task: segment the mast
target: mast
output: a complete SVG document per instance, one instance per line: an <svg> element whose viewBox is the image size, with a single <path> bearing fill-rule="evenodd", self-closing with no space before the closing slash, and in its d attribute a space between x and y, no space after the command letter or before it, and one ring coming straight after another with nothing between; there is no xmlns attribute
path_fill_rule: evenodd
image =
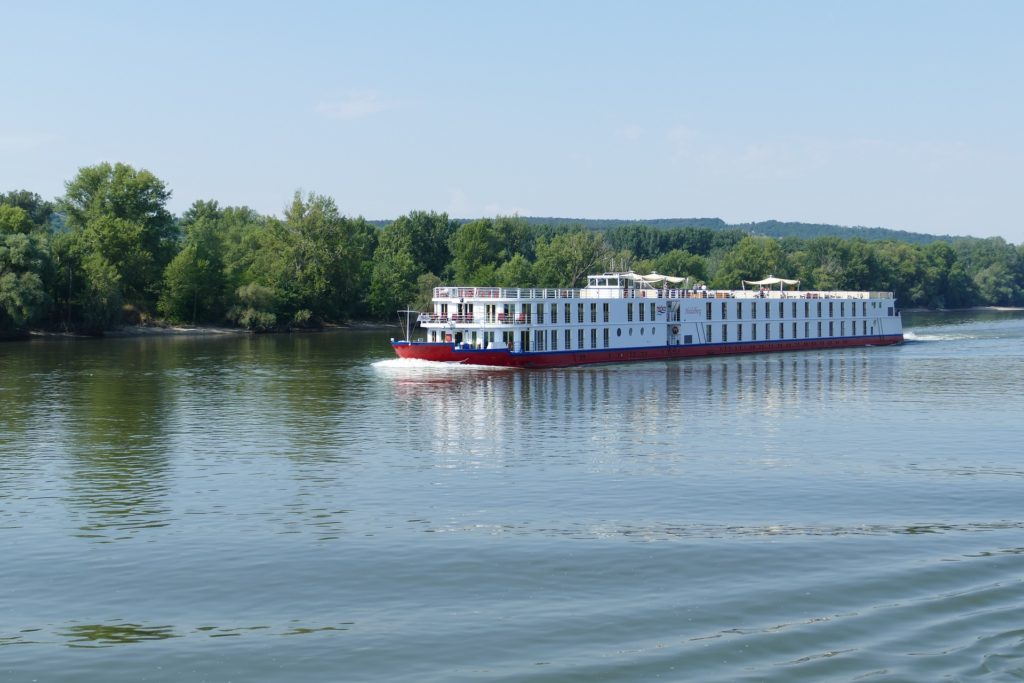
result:
<svg viewBox="0 0 1024 683"><path fill-rule="evenodd" d="M411 316L414 314L419 314L420 312L407 307L406 309L400 310L398 311L400 318L404 313L405 317L405 341L410 343L410 338Z"/></svg>

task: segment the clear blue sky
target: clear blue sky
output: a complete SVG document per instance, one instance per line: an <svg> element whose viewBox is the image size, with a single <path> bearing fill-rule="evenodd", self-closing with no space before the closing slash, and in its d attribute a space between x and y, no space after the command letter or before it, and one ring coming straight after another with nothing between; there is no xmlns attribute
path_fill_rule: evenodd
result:
<svg viewBox="0 0 1024 683"><path fill-rule="evenodd" d="M457 218L510 214L599 218L720 217L731 223L772 219L887 227L922 232L995 236L1024 243L1024 2L861 1L753 2L248 2L4 2L0 61L4 73L0 111L0 190L27 189L54 198L82 166L117 160L152 171L174 191L170 208L178 214L199 198L279 214L296 189L333 196L343 213L387 220L414 209L444 211Z"/></svg>

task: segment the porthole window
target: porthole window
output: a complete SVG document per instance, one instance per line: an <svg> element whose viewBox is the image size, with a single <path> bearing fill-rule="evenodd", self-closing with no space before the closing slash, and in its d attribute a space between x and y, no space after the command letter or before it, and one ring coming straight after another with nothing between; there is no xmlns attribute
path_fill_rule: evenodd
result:
<svg viewBox="0 0 1024 683"><path fill-rule="evenodd" d="M629 331L629 335L632 336L634 332L633 328L630 328Z"/></svg>
<svg viewBox="0 0 1024 683"><path fill-rule="evenodd" d="M621 328L617 328L617 336L621 336Z"/></svg>
<svg viewBox="0 0 1024 683"><path fill-rule="evenodd" d="M641 328L640 330L640 334L643 335L644 335L645 329L646 328Z"/></svg>

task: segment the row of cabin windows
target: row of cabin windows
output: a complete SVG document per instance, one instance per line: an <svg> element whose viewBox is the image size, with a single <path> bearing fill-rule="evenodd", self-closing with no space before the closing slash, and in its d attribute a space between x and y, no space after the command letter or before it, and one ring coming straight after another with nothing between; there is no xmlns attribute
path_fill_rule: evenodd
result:
<svg viewBox="0 0 1024 683"><path fill-rule="evenodd" d="M545 324L545 304L523 304L519 314L520 320ZM589 323L598 323L598 303L589 303ZM550 304L549 312L550 318L550 324L558 324L559 320L558 312L559 304ZM581 324L585 322L585 303L578 303L576 307L576 322ZM604 323L610 322L610 303L601 303L601 318ZM563 309L563 321L569 324L572 320L572 304L565 302ZM496 317L496 306L486 306L486 320L491 323ZM636 304L639 322L645 321L645 304ZM632 322L634 318L634 303L627 303L627 321ZM507 303L500 319L511 319L513 312ZM656 303L648 303L650 320L655 320ZM442 305L441 315L447 315L447 305Z"/></svg>
<svg viewBox="0 0 1024 683"><path fill-rule="evenodd" d="M655 303L643 304L645 303L636 303L638 318L640 322L645 322L645 306L649 307L649 316L651 321L655 321L656 312ZM627 322L632 322L634 319L634 303L627 303Z"/></svg>
<svg viewBox="0 0 1024 683"><path fill-rule="evenodd" d="M758 341L758 332L760 325L753 323L746 325L742 323L735 325L736 335L735 341L744 341L744 329L749 330L749 341ZM763 335L762 340L786 339L786 323L777 323L777 336L772 338L773 323L764 323L763 328ZM724 324L720 326L720 338L713 339L713 326L708 324L705 330L707 342L728 342L730 325ZM823 321L817 321L816 326L816 337L835 337L837 328L834 321L827 321L827 335L822 335L825 330ZM812 322L803 322L803 338L812 338ZM791 323L789 339L797 339L799 331L798 322ZM838 330L838 337L846 336L847 320L839 321ZM868 320L862 320L860 327L860 335L869 335ZM852 336L858 335L858 328L857 321L849 321L850 325L849 329ZM875 329L871 326L872 335Z"/></svg>
<svg viewBox="0 0 1024 683"><path fill-rule="evenodd" d="M838 317L846 317L848 310L850 316L857 316L857 302L840 301L837 308L835 301L816 301L813 310L811 301L803 301L803 318L811 318L812 310L816 311L816 317L823 317L823 313L827 311L827 317L835 317L838 309ZM763 309L763 318L771 318L772 306L777 306L777 317L782 318L786 317L786 302L782 301L776 302L743 302L735 302L735 319L744 319L744 310L749 310L749 319L757 319L759 315L759 308ZM789 317L796 318L800 309L798 301L791 301L789 308ZM720 302L720 319L729 319L728 310L729 302ZM707 320L713 320L714 302L706 302L705 316ZM868 301L862 301L860 315L866 317L868 313ZM880 307L881 302L871 301L871 308ZM888 314L892 315L891 307ZM827 308L823 305L827 303Z"/></svg>
<svg viewBox="0 0 1024 683"><path fill-rule="evenodd" d="M560 336L559 330L534 330L530 347L525 350L534 351L546 351L573 350L573 329L563 329ZM609 348L611 339L611 328L593 328L589 328L589 336L584 328L577 328L575 338L575 349L586 349ZM639 335L643 336L647 332L647 328L640 328ZM622 328L617 328L616 336L622 336ZM655 328L651 328L650 333L653 337L656 333ZM633 329L628 329L629 336L633 336ZM475 344L476 340L475 332L471 342ZM600 347L599 344L599 329L600 329ZM489 340L493 342L493 337Z"/></svg>
<svg viewBox="0 0 1024 683"><path fill-rule="evenodd" d="M530 351L559 351L559 330L534 330L533 345ZM564 350L572 350L573 337L571 328L561 331L563 347ZM585 330L581 328L576 330L576 349L588 348L584 343L587 339ZM589 328L589 348L594 349L598 348L598 328ZM602 328L602 347L607 349L610 345L610 333L609 328Z"/></svg>

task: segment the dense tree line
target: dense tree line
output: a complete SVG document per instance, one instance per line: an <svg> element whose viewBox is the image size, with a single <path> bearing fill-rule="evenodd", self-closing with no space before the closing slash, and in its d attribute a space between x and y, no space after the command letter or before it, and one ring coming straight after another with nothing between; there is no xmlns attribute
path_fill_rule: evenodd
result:
<svg viewBox="0 0 1024 683"><path fill-rule="evenodd" d="M627 269L686 276L715 288L735 288L741 279L756 279L771 274L800 278L805 289L893 290L902 306L954 308L981 305L1024 306L1024 249L998 238L919 242L834 237L764 236L750 230L703 224L708 218L673 227L611 222L600 231L581 224L503 216L458 222L441 213L415 211L383 226L343 215L330 197L297 193L281 218L261 215L247 207L222 207L215 200L197 201L178 218L165 207L172 192L152 173L126 165L104 163L82 169L66 186L66 194L52 202L24 189L0 194L0 336L16 336L33 327L99 333L118 324L156 318L189 323L231 323L255 330L295 329L354 319L394 320L395 311L410 305L423 309L437 284L520 286L578 286L594 271Z"/></svg>
<svg viewBox="0 0 1024 683"><path fill-rule="evenodd" d="M640 226L662 230L693 227L710 229L718 231L740 231L744 234L759 235L773 237L798 237L806 239L821 237L837 237L845 239L862 238L869 241L899 241L923 245L937 241L954 242L957 238L946 235L923 234L877 227L854 227L825 224L794 222L782 222L773 220L736 224L728 224L720 218L685 218L626 220L551 218L528 217L527 221L532 225L542 225L560 227L580 227L596 231L612 230L616 228Z"/></svg>

